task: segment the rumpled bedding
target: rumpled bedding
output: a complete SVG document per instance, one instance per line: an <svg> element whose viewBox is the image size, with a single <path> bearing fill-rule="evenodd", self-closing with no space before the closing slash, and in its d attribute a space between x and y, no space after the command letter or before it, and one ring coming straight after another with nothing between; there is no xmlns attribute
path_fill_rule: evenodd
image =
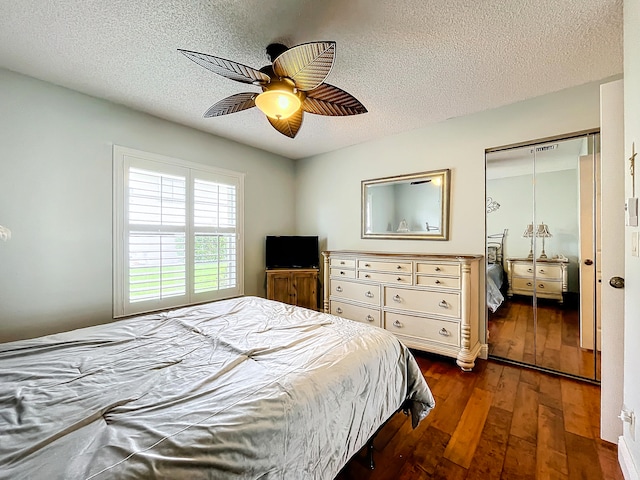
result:
<svg viewBox="0 0 640 480"><path fill-rule="evenodd" d="M503 283L503 268L501 264L493 263L489 263L487 266L487 277L486 281L487 289L487 306L494 314L498 308L504 301L504 297L500 289Z"/></svg>
<svg viewBox="0 0 640 480"><path fill-rule="evenodd" d="M410 351L387 331L341 318L255 297L243 297L122 320L112 323L34 339L0 344L0 479L292 479L331 479L401 405L410 410L414 427L435 405L431 393Z"/></svg>

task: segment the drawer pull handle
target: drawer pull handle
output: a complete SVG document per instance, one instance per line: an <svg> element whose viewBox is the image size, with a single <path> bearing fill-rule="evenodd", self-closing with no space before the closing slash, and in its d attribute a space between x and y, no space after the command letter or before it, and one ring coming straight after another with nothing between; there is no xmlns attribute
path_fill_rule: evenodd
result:
<svg viewBox="0 0 640 480"><path fill-rule="evenodd" d="M338 314L342 314L343 312L342 308L338 307L336 310L336 311Z"/></svg>
<svg viewBox="0 0 640 480"><path fill-rule="evenodd" d="M544 283L543 285L542 283L538 285L538 289L539 288L543 289L544 287Z"/></svg>
<svg viewBox="0 0 640 480"><path fill-rule="evenodd" d="M436 279L434 283L437 284L441 284L441 281L437 279Z"/></svg>
<svg viewBox="0 0 640 480"><path fill-rule="evenodd" d="M527 282L527 286L532 286L532 283L531 282Z"/></svg>
<svg viewBox="0 0 640 480"><path fill-rule="evenodd" d="M403 266L402 268L402 265L397 265L397 269L400 270L402 270Z"/></svg>
<svg viewBox="0 0 640 480"><path fill-rule="evenodd" d="M370 278L370 275L369 274L365 274L364 277L366 278Z"/></svg>
<svg viewBox="0 0 640 480"><path fill-rule="evenodd" d="M397 280L399 282L401 282L403 279L400 277L398 277Z"/></svg>
<svg viewBox="0 0 640 480"><path fill-rule="evenodd" d="M374 317L370 314L366 316L366 320L370 322L373 322L374 321Z"/></svg>
<svg viewBox="0 0 640 480"><path fill-rule="evenodd" d="M341 260L340 265L345 265L345 263L346 262L342 261Z"/></svg>
<svg viewBox="0 0 640 480"><path fill-rule="evenodd" d="M337 293L338 292L342 292L343 290L343 288L342 287L338 285L336 288Z"/></svg>
<svg viewBox="0 0 640 480"><path fill-rule="evenodd" d="M448 304L445 300L441 300L438 305L439 307L444 308L448 308Z"/></svg>
<svg viewBox="0 0 640 480"><path fill-rule="evenodd" d="M440 329L439 334L439 335L448 337L449 335L450 337L451 333L443 327L443 328Z"/></svg>
<svg viewBox="0 0 640 480"><path fill-rule="evenodd" d="M345 275L345 272L344 271L340 271L340 275Z"/></svg>
<svg viewBox="0 0 640 480"><path fill-rule="evenodd" d="M540 269L539 272L539 273L544 274L545 272L545 270L544 269Z"/></svg>
<svg viewBox="0 0 640 480"><path fill-rule="evenodd" d="M533 272L533 269L532 268L528 268L527 271L529 272Z"/></svg>
<svg viewBox="0 0 640 480"><path fill-rule="evenodd" d="M374 296L374 295L371 291L367 291L365 294L366 297L369 298L373 298Z"/></svg>
<svg viewBox="0 0 640 480"><path fill-rule="evenodd" d="M369 268L367 267L370 267L370 264L368 263L366 263L365 266L365 267Z"/></svg>
<svg viewBox="0 0 640 480"><path fill-rule="evenodd" d="M401 297L397 294L393 297L393 301L400 303L401 301Z"/></svg>
<svg viewBox="0 0 640 480"><path fill-rule="evenodd" d="M435 270L436 272L440 272L441 271L440 267L437 267L436 265Z"/></svg>
<svg viewBox="0 0 640 480"><path fill-rule="evenodd" d="M394 326L398 328L402 328L403 325L402 324L399 320L395 320L393 323L393 327Z"/></svg>

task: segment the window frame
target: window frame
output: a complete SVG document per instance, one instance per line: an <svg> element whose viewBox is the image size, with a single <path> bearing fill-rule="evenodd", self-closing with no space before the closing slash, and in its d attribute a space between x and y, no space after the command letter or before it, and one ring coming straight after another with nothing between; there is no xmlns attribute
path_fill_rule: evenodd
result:
<svg viewBox="0 0 640 480"><path fill-rule="evenodd" d="M121 146L113 144L113 317L115 318L196 304L244 295L244 173L224 169ZM129 301L128 213L129 212L128 193L129 167L146 169L161 174L185 176L186 181L185 239L185 294L163 298L133 302ZM194 292L195 256L195 236L208 227L196 227L194 216L194 187L196 180L233 185L236 189L236 255L235 262L236 283L234 287L198 293ZM163 231L164 227L160 227L157 231Z"/></svg>

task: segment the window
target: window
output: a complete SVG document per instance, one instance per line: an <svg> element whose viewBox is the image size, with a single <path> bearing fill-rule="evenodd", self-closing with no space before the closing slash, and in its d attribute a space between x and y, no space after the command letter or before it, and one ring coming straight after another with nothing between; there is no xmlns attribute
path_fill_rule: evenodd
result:
<svg viewBox="0 0 640 480"><path fill-rule="evenodd" d="M114 317L243 295L242 239L243 213L243 174L222 170L121 147L114 145Z"/></svg>

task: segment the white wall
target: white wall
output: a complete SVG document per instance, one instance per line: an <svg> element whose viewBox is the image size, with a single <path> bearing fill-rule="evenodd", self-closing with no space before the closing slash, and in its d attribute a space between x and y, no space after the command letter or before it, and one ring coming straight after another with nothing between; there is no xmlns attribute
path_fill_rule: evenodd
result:
<svg viewBox="0 0 640 480"><path fill-rule="evenodd" d="M599 127L599 83L592 83L556 93L473 115L453 119L428 127L306 159L297 161L297 228L304 232L317 232L324 240L322 244L326 249L362 249L378 251L485 254L485 211L484 150L488 148ZM360 180L446 168L452 169L451 216L450 241L391 240L360 239Z"/></svg>
<svg viewBox="0 0 640 480"><path fill-rule="evenodd" d="M626 466L633 467L633 475L626 478L637 478L640 471L640 429L637 424L640 419L640 392L638 350L638 342L640 342L640 294L640 258L630 256L631 232L640 232L639 227L626 227L625 258L625 284L624 379L624 402L627 408L635 411L636 419L635 440L631 437L628 427L624 428L624 438L621 444L621 450L629 452L632 462ZM635 152L640 151L640 48L640 0L624 0L624 78L625 156L628 160L632 154L632 144L635 143ZM636 156L635 196L640 196L640 156ZM625 168L626 197L630 197L632 193L631 177Z"/></svg>
<svg viewBox="0 0 640 480"><path fill-rule="evenodd" d="M545 252L549 258L561 254L570 259L568 274L568 287L570 292L579 292L579 233L578 186L577 169L540 173L536 173L536 225L542 222L548 225L549 230L553 236L545 239ZM498 234L507 229L508 233L504 241L504 258L513 257L527 257L531 247L531 238L523 238L522 234L533 218L533 175L517 175L519 176L487 179L487 194L501 205L499 209L487 215L487 233ZM542 238L536 238L534 248L537 259L542 251Z"/></svg>
<svg viewBox="0 0 640 480"><path fill-rule="evenodd" d="M112 313L112 145L116 144L245 173L245 293L264 295L264 235L295 232L295 167L293 161L147 115L104 101L4 70L0 72L0 224L12 229L11 241L0 243L0 342L110 321Z"/></svg>

